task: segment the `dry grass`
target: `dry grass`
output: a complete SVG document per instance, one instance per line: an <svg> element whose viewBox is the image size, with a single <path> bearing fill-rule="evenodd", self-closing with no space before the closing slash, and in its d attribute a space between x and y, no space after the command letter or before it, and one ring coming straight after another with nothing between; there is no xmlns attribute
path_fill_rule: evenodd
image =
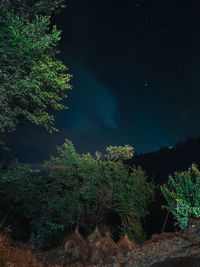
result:
<svg viewBox="0 0 200 267"><path fill-rule="evenodd" d="M78 231L77 227L76 229L71 235L67 237L64 243L63 249L65 253L65 261L71 262L75 260L84 260L88 259L89 255L89 248L87 243L82 236Z"/></svg>
<svg viewBox="0 0 200 267"><path fill-rule="evenodd" d="M118 257L120 262L123 257L123 250L127 251L134 247L135 243L130 240L126 234L120 240L117 244L113 241L108 231L103 238L98 228L97 228L89 235L87 239L84 239L77 229L70 235L66 239L62 247L57 248L53 250L47 251L38 251L34 249L26 244L16 243L10 239L8 230L0 234L0 267L59 267L63 266L80 267L92 266L95 264L101 264L97 266L100 266L105 263L109 263L114 257Z"/></svg>
<svg viewBox="0 0 200 267"><path fill-rule="evenodd" d="M36 257L34 256L30 250L21 250L15 247L12 241L9 237L9 231L8 229L2 233L0 233L0 267L44 267L44 263L37 261ZM51 265L51 267L59 267L59 265Z"/></svg>
<svg viewBox="0 0 200 267"><path fill-rule="evenodd" d="M102 261L106 262L109 261L112 256L116 255L117 251L117 247L118 248L116 244L112 239L109 232L107 232L105 237L103 237L96 241L94 245L93 246L91 254L91 262L96 263L98 263Z"/></svg>
<svg viewBox="0 0 200 267"><path fill-rule="evenodd" d="M91 247L93 247L97 244L95 243L98 242L102 237L102 236L97 226L96 226L95 230L87 237L87 241Z"/></svg>
<svg viewBox="0 0 200 267"><path fill-rule="evenodd" d="M121 248L128 250L131 250L135 245L135 243L131 240L129 238L126 232L125 235L122 237L120 239L117 243L117 245L120 249Z"/></svg>

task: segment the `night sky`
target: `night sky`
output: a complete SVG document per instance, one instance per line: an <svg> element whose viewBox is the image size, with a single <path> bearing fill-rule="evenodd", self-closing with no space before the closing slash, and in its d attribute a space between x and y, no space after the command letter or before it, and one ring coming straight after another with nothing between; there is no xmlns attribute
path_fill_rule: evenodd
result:
<svg viewBox="0 0 200 267"><path fill-rule="evenodd" d="M62 39L60 43L61 53L59 57L68 67L73 76L72 82L73 90L68 92L68 97L65 103L70 109L55 113L55 125L60 129L59 133L50 134L43 128L27 125L18 127L17 131L9 137L9 145L14 151L19 160L26 162L42 162L49 159L51 154L55 154L57 145L61 145L66 137L71 139L79 153L102 151L106 146L130 144L138 154L157 150L162 146L171 146L179 141L184 141L188 136L196 138L200 136L200 126L199 122L200 110L199 98L200 94L199 86L200 74L200 2L192 0L128 0L124 1L112 0L68 0L66 8L52 20L62 32Z"/></svg>

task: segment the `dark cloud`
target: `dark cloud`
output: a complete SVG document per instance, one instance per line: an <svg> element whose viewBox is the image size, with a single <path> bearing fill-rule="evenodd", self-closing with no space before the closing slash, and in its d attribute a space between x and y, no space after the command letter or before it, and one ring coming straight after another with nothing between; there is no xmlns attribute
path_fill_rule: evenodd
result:
<svg viewBox="0 0 200 267"><path fill-rule="evenodd" d="M118 128L115 120L115 116L117 109L117 104L116 97L106 88L105 88L97 78L95 74L90 71L84 66L75 66L74 83L74 88L70 96L71 98L69 110L62 115L58 115L58 120L64 122L63 129L65 129L65 127L71 131L87 131L97 127L102 123L108 127L117 130Z"/></svg>

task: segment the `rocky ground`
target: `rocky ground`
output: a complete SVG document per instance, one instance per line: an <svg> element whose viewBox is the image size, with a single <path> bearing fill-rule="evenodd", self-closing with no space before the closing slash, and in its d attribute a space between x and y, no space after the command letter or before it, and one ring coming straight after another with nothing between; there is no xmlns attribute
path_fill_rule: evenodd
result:
<svg viewBox="0 0 200 267"><path fill-rule="evenodd" d="M189 220L187 228L176 233L165 233L153 235L150 239L141 244L136 244L130 240L126 234L117 244L113 241L108 233L103 238L97 227L95 231L85 240L79 233L77 229L74 233L67 237L62 248L61 248L43 253L35 251L34 253L38 260L51 264L59 264L60 266L81 267L98 267L102 266L109 267L144 267L151 266L155 267L168 266L182 266L186 262L188 267L200 267L200 218L198 218Z"/></svg>

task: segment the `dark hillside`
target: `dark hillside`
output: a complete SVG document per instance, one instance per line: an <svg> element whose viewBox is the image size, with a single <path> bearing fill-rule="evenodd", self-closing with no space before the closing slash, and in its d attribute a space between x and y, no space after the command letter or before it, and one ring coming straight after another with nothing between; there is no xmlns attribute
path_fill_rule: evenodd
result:
<svg viewBox="0 0 200 267"><path fill-rule="evenodd" d="M145 170L149 177L154 179L155 183L161 185L167 182L169 175L176 171L186 171L195 162L198 166L200 162L200 138L196 139L188 138L188 140L183 143L179 142L172 147L166 147L162 148L158 151L153 152L144 154L137 155L132 159L126 162L129 166L141 166L143 170ZM144 225L149 238L152 233L161 233L162 229L167 213L167 211L161 209L161 205L166 204L164 197L161 194L159 188L156 194L156 200L153 206L149 216L147 216ZM173 217L170 213L164 230L169 232L178 230L174 228L174 221Z"/></svg>
<svg viewBox="0 0 200 267"><path fill-rule="evenodd" d="M129 165L141 166L146 172L150 177L154 177L156 183L162 184L166 182L168 179L169 174L173 174L173 172L178 171L184 171L188 169L193 163L200 164L200 138L196 139L188 138L187 142L181 143L179 142L171 148L167 147L162 148L157 151L149 153L137 155L132 159L126 162Z"/></svg>

